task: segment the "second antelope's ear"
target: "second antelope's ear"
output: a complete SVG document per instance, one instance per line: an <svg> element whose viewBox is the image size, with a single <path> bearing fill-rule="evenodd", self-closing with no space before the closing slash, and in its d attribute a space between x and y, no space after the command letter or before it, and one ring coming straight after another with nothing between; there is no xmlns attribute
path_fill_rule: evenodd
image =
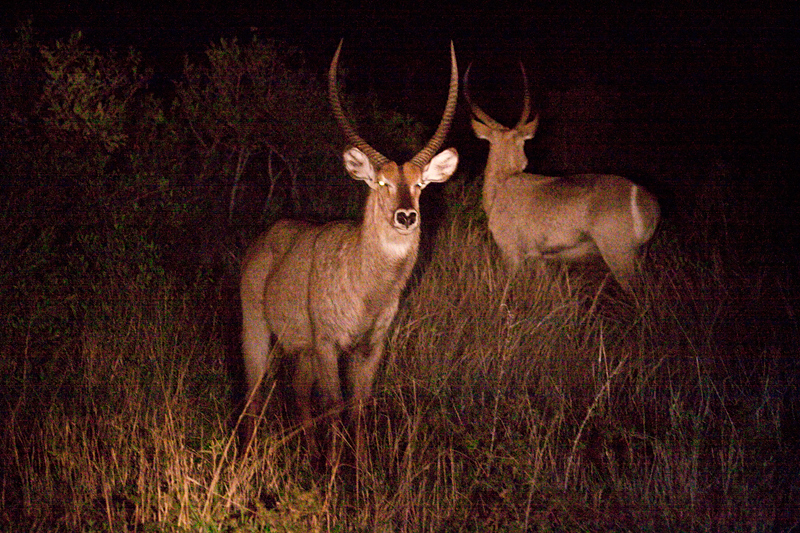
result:
<svg viewBox="0 0 800 533"><path fill-rule="evenodd" d="M481 122L475 118L472 118L471 123L472 128L478 138L486 140L489 140L490 133L493 129Z"/></svg>
<svg viewBox="0 0 800 533"><path fill-rule="evenodd" d="M539 119L538 114L534 119L534 120L524 125L517 128L517 131L522 135L523 139L528 140L533 138L538 127L538 123Z"/></svg>
<svg viewBox="0 0 800 533"><path fill-rule="evenodd" d="M432 182L443 182L450 178L457 168L458 160L458 155L455 148L450 148L438 154L427 164L423 170L422 175L421 185L424 186Z"/></svg>
<svg viewBox="0 0 800 533"><path fill-rule="evenodd" d="M368 157L362 151L355 147L350 147L344 153L343 159L346 170L352 178L365 181L372 187L375 182L377 171Z"/></svg>

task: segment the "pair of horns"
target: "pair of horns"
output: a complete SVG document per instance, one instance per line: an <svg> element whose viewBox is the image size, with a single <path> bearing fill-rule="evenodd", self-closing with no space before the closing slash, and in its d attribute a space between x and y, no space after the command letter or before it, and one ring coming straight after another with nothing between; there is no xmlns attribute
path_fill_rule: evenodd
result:
<svg viewBox="0 0 800 533"><path fill-rule="evenodd" d="M329 83L329 97L335 118L343 130L348 141L363 152L378 169L390 161L387 158L373 148L357 134L354 128L345 116L339 98L336 81L338 62L343 42L341 40L330 66L328 79ZM443 116L436 131L425 147L411 159L410 163L421 169L426 166L441 147L451 124L455 110L458 92L458 71L453 43L451 42L451 76L447 102Z"/></svg>
<svg viewBox="0 0 800 533"><path fill-rule="evenodd" d="M472 65L470 64L467 69L464 76L464 92L465 98L470 107L472 114L479 120L488 126L495 129L506 129L501 124L492 118L478 106L471 101L468 88L468 79L470 70ZM524 87L524 97L522 113L514 129L524 126L530 114L530 95L527 76L523 63L520 60L520 65Z"/></svg>

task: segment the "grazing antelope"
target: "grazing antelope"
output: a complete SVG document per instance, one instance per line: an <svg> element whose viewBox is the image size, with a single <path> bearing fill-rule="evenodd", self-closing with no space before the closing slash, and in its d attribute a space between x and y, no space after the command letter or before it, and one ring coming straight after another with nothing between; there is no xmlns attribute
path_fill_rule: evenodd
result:
<svg viewBox="0 0 800 533"><path fill-rule="evenodd" d="M469 67L465 75L465 97L472 113L471 125L477 137L490 141L490 149L484 177L482 200L490 231L510 271L515 273L526 258L534 258L539 271L545 270L547 260L573 261L599 254L621 286L628 292L632 292L639 249L652 238L661 213L655 197L643 188L620 176L592 174L563 177L552 177L523 173L528 163L524 150L524 142L534 137L538 124L538 116L526 124L530 111L530 97L525 69L521 64L525 89L522 115L514 128L510 129L497 122L471 101L468 90Z"/></svg>
<svg viewBox="0 0 800 533"><path fill-rule="evenodd" d="M256 419L263 405L256 389L272 363L272 336L286 354L294 356L293 388L310 451L315 456L318 451L310 429L312 388L316 385L321 393L324 408L338 416L344 403L339 371L339 356L345 354L347 362L346 379L351 391L354 415L359 422L362 405L370 395L373 380L383 353L387 331L397 311L399 299L417 258L420 236L419 198L423 189L430 183L446 181L456 170L459 156L453 147L436 155L446 136L453 118L458 94L458 73L454 49L451 42L451 77L446 107L438 128L426 146L408 162L400 165L387 159L363 140L344 116L336 84L337 67L342 45L341 41L329 69L329 97L334 115L352 146L345 150L343 157L346 170L353 179L364 181L370 188L361 223L339 221L318 225L289 220L278 221L249 247L244 256L241 273L241 299L243 318L243 352L250 402L243 424L241 449L246 450L254 431Z"/></svg>

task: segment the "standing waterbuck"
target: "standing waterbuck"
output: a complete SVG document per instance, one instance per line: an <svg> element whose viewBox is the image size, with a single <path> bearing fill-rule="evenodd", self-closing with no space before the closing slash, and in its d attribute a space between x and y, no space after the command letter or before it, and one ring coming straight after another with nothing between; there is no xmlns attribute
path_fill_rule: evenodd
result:
<svg viewBox="0 0 800 533"><path fill-rule="evenodd" d="M339 221L319 225L288 220L278 221L247 249L241 269L242 341L249 402L242 424L241 450L247 449L264 402L257 389L271 365L274 338L285 354L292 354L294 395L312 456L319 452L312 434L312 390L316 385L322 397L323 408L338 418L347 395L352 399L353 418L357 421L357 453L361 436L361 409L368 398L383 351L388 329L398 309L399 297L416 262L420 238L419 195L429 183L446 181L456 170L459 154L452 148L435 155L444 141L454 115L458 91L458 73L454 49L451 41L451 77L446 108L436 131L425 147L408 162L400 165L385 158L362 139L344 115L336 86L337 67L342 45L341 41L329 68L329 97L333 113L350 144L343 157L346 170L353 179L364 181L370 188L361 222ZM345 374L349 394L343 394L339 368L340 355L347 366Z"/></svg>
<svg viewBox="0 0 800 533"><path fill-rule="evenodd" d="M522 113L516 125L510 129L497 122L471 101L468 89L469 67L465 74L465 98L471 109L473 129L478 138L490 141L490 149L484 175L482 200L490 231L512 273L528 258L535 259L539 272L544 271L548 260L575 261L599 254L623 289L632 293L638 254L641 247L653 237L660 215L659 204L653 195L641 187L620 176L591 174L562 177L552 177L524 173L528 162L524 149L525 142L533 137L538 125L538 115L532 122L526 122L530 112L530 97L525 69L521 64L525 94Z"/></svg>

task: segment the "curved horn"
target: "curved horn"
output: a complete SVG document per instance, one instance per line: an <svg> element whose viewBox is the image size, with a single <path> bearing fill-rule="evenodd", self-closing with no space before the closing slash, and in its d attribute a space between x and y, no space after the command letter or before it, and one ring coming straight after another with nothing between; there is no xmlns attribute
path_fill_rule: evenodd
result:
<svg viewBox="0 0 800 533"><path fill-rule="evenodd" d="M471 109L472 114L483 123L494 129L505 129L504 126L492 118L479 107L471 101L468 89L468 77L471 67L471 63L468 67L464 77L464 92L465 98ZM530 100L530 94L526 72L521 60L520 63L524 87L524 93L523 108L521 116L514 129L517 129L525 124L530 114L531 109Z"/></svg>
<svg viewBox="0 0 800 533"><path fill-rule="evenodd" d="M345 116L339 98L336 82L336 77L339 57L343 42L343 38L340 42L329 69L329 100L335 117L343 131L349 143L362 151L378 169L385 165L389 160L373 148L357 134L352 125Z"/></svg>
<svg viewBox="0 0 800 533"><path fill-rule="evenodd" d="M454 115L458 94L458 71L453 43L451 40L451 74L448 98L444 113L439 125L433 136L425 147L413 157L410 163L420 168L424 168L429 162L442 145L447 134Z"/></svg>
<svg viewBox="0 0 800 533"><path fill-rule="evenodd" d="M523 110L520 118L518 122L515 127L515 129L524 126L530 113L531 106L530 105L530 95L527 77L523 62L520 59L520 67L521 69L524 87L524 93Z"/></svg>
<svg viewBox="0 0 800 533"><path fill-rule="evenodd" d="M468 78L471 67L471 62L465 73L464 80L464 95L473 115L484 124L494 129L505 129L504 126L492 118L472 101L469 94L468 85Z"/></svg>

